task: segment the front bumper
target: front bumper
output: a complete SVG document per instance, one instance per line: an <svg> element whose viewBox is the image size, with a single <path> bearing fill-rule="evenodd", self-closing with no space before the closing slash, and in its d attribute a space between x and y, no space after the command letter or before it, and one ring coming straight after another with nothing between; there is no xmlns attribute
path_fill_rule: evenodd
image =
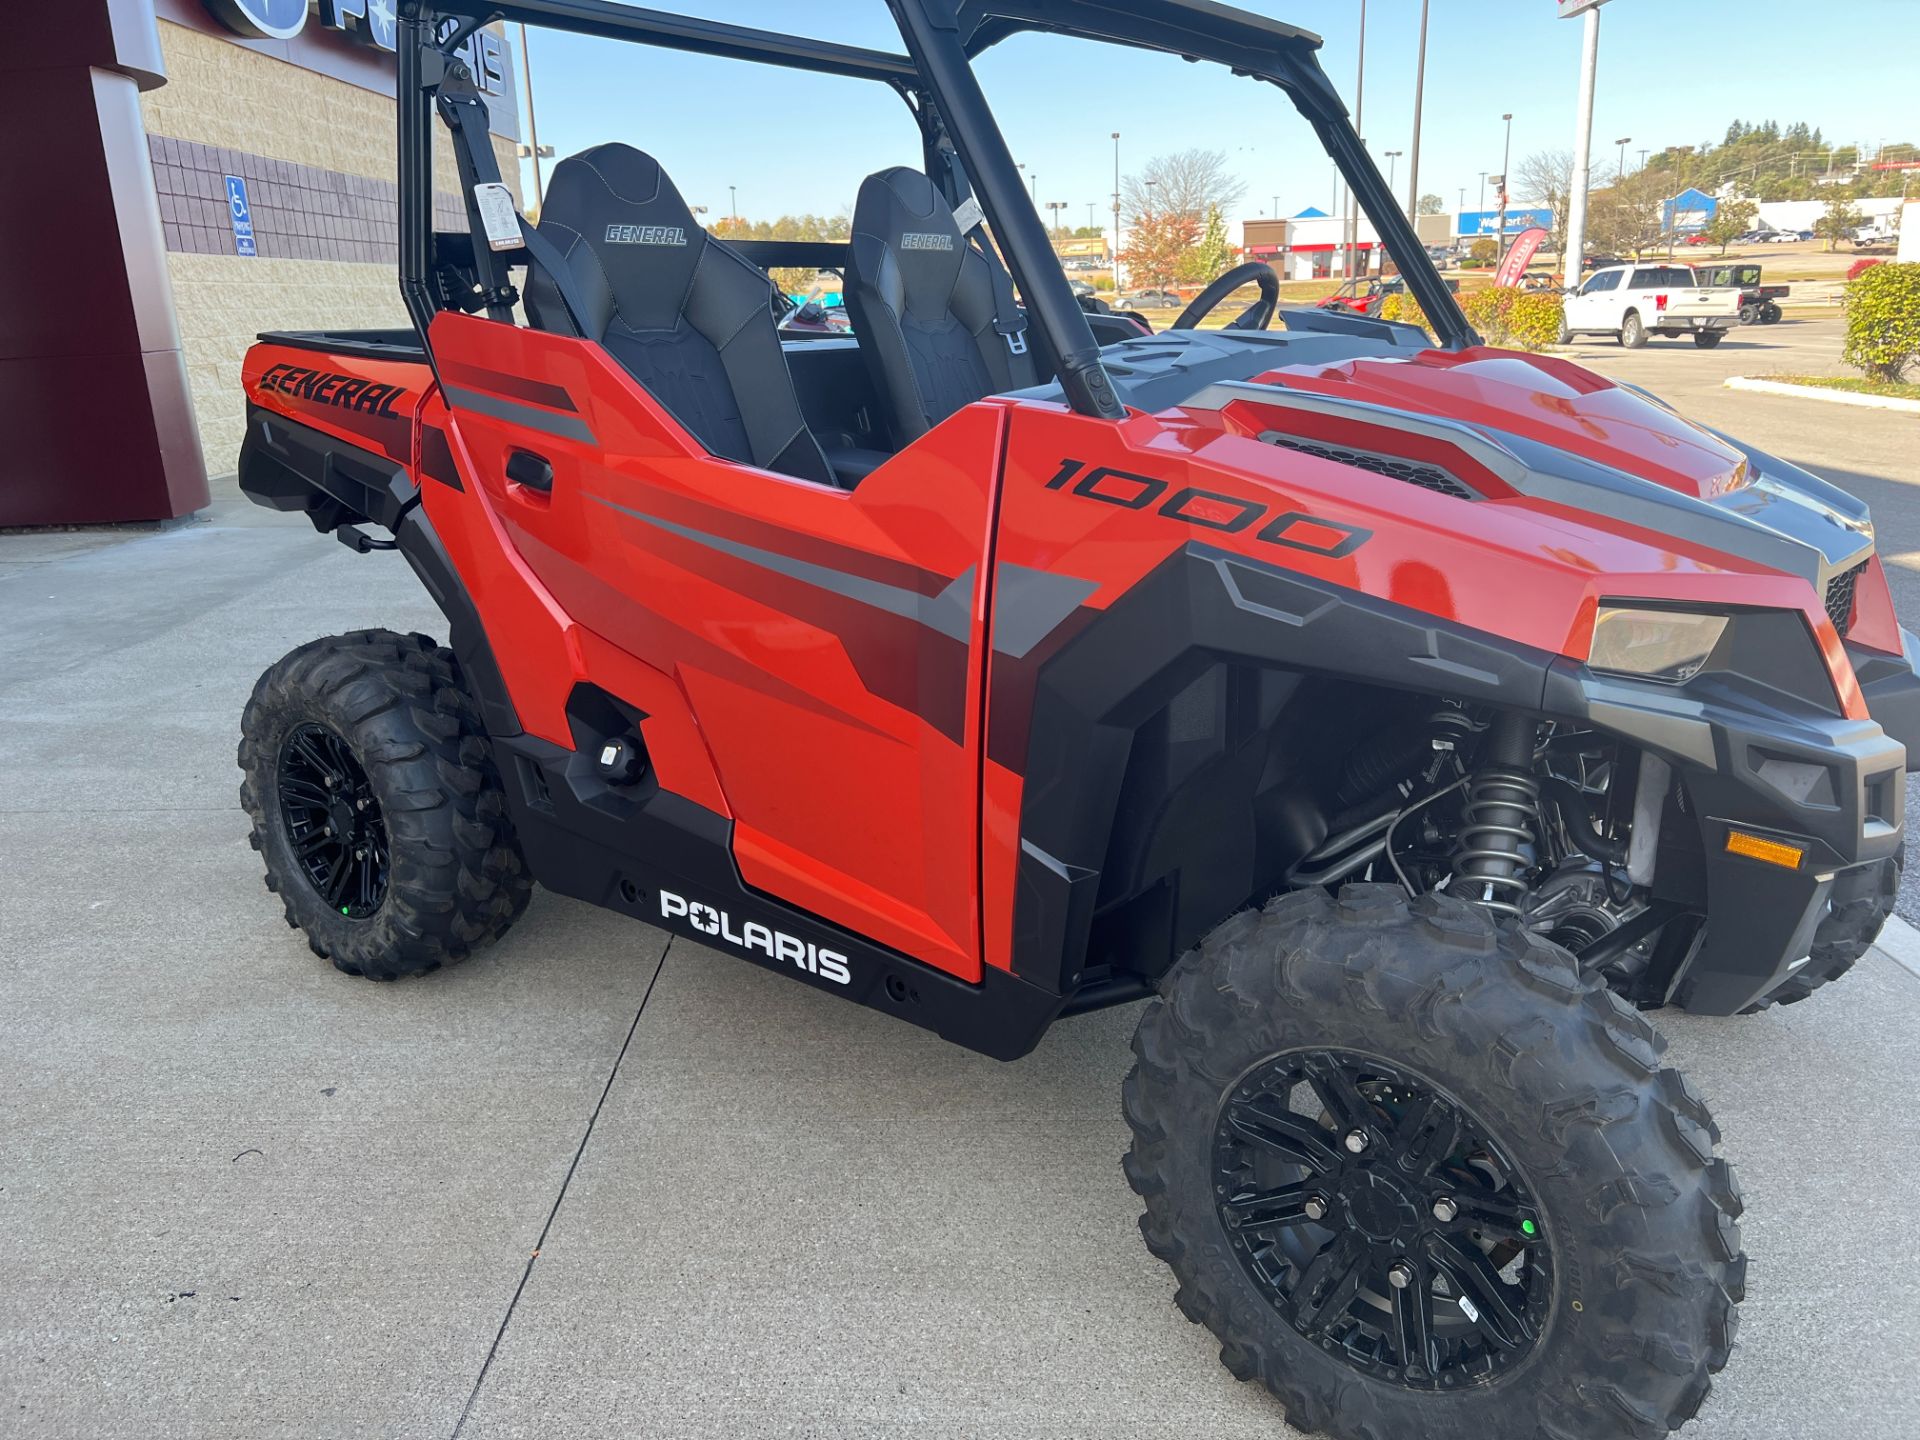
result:
<svg viewBox="0 0 1920 1440"><path fill-rule="evenodd" d="M1895 853L1904 837L1905 770L1920 763L1920 683L1911 636L1900 658L1859 650L1853 656L1872 719L1853 721L1738 675L1708 674L1674 687L1598 675L1573 661L1556 661L1549 679L1547 705L1657 753L1672 764L1681 784L1667 800L1653 882L1655 896L1704 910L1707 918L1692 956L1674 977L1670 1000L1685 1009L1708 1014L1736 1014L1776 986L1806 954L1835 891L1861 882L1852 872L1876 868ZM1803 862L1792 870L1727 852L1728 833L1733 829L1796 841L1807 849Z"/></svg>

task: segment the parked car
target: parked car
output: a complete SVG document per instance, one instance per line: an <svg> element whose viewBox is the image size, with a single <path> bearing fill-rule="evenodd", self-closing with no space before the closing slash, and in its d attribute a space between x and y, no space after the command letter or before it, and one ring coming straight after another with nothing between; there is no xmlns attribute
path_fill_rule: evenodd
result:
<svg viewBox="0 0 1920 1440"><path fill-rule="evenodd" d="M1665 264L1611 266L1594 272L1565 301L1559 339L1564 342L1576 333L1611 333L1627 348L1641 348L1651 335L1691 335L1699 348L1713 348L1724 338L1725 330L1739 318L1740 291L1731 287L1703 287L1690 267Z"/></svg>
<svg viewBox="0 0 1920 1440"><path fill-rule="evenodd" d="M1740 245L1745 245L1765 242L1777 232L1771 227L1760 227L1744 232L1736 237L1734 243Z"/></svg>
<svg viewBox="0 0 1920 1440"><path fill-rule="evenodd" d="M1185 302L1176 293L1169 290L1148 288L1121 297L1120 304L1126 308L1175 309L1183 308Z"/></svg>
<svg viewBox="0 0 1920 1440"><path fill-rule="evenodd" d="M1808 241L1814 238L1812 230L1779 230L1766 237L1765 243L1781 244Z"/></svg>

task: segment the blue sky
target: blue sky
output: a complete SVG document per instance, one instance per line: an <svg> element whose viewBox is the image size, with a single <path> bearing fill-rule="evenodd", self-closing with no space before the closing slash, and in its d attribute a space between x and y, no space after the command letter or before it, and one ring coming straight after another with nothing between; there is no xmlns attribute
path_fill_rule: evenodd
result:
<svg viewBox="0 0 1920 1440"><path fill-rule="evenodd" d="M691 203L724 216L733 184L739 213L751 219L849 208L862 177L889 164L920 162L915 129L900 99L880 85L533 30L530 42L541 139L563 155L604 140L622 140L658 155ZM1830 143L1920 140L1911 55L1920 34L1920 0L1613 0L1602 10L1595 158L1611 166L1617 137L1630 136L1629 166L1641 150L1720 139L1731 118L1821 125ZM1114 129L1120 130L1123 171L1156 154L1197 146L1223 149L1248 188L1240 217L1330 205L1334 178L1315 140L1280 91L1162 55L1028 34L1008 41L980 61L980 76L1014 154L1038 178L1039 202L1063 201L1071 224L1111 204ZM1533 150L1572 147L1581 22L1558 20L1554 0L1432 0L1420 189L1476 207L1480 173L1501 167L1502 111L1513 111L1513 165ZM1375 155L1410 150L1419 0L1368 0L1364 132ZM896 51L902 48L881 0L654 0L658 8ZM1321 61L1352 108L1359 0L1242 0L1243 6L1321 33ZM1393 162L1404 195L1409 157Z"/></svg>

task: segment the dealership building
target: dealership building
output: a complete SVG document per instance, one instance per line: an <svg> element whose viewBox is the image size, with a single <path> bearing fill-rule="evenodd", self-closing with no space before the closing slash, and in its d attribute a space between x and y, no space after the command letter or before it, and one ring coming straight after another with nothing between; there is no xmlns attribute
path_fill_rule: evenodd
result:
<svg viewBox="0 0 1920 1440"><path fill-rule="evenodd" d="M207 504L206 475L232 471L245 424L239 381L243 353L260 330L406 326L397 288L393 0L39 0L9 11L10 46L0 56L0 111L12 140L8 168L15 197L35 196L40 219L0 228L0 261L14 288L0 319L0 415L10 439L0 466L0 526L159 520L186 514ZM518 191L516 57L512 36L486 30L469 42L468 57L489 100L495 152L505 181ZM436 136L439 224L464 226L445 133Z"/></svg>

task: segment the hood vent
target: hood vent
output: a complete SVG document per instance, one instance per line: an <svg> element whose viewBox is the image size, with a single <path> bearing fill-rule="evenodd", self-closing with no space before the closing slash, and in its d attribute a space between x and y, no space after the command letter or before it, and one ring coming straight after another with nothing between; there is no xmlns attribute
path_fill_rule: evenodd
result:
<svg viewBox="0 0 1920 1440"><path fill-rule="evenodd" d="M1373 472L1434 492L1468 500L1480 498L1473 490L1451 473L1438 466L1374 452L1315 442L1282 432L1269 430L1258 437L1262 442L1298 451L1323 459Z"/></svg>
<svg viewBox="0 0 1920 1440"><path fill-rule="evenodd" d="M1844 639L1848 634L1853 608L1856 585L1861 574L1866 567L1866 561L1828 580L1825 595L1825 608L1839 636Z"/></svg>

